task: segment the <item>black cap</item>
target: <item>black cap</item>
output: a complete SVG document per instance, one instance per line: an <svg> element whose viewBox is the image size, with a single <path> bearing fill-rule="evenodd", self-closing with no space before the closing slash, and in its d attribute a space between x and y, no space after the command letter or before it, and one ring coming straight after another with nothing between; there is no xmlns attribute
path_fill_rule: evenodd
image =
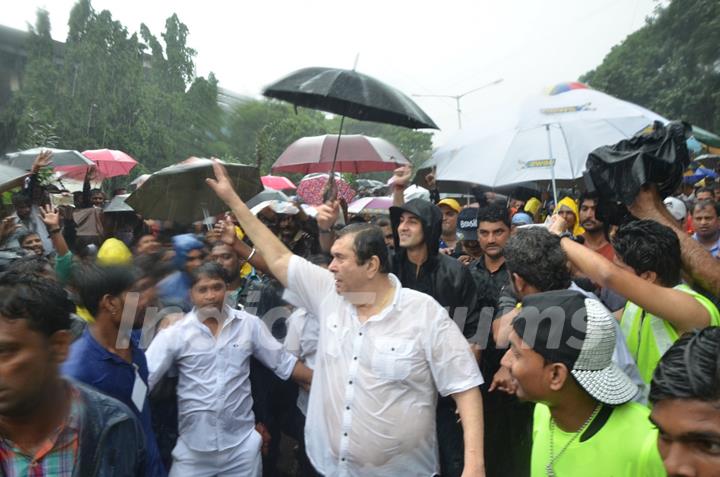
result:
<svg viewBox="0 0 720 477"><path fill-rule="evenodd" d="M478 220L477 221L478 209L474 207L469 207L460 211L457 217L456 233L459 240L477 240Z"/></svg>
<svg viewBox="0 0 720 477"><path fill-rule="evenodd" d="M512 323L514 331L523 341L527 345L550 362L565 364L569 370L572 370L580 354L587 331L587 312L585 304L585 297L582 293L571 290L558 290L535 294L525 297L522 302L522 309Z"/></svg>

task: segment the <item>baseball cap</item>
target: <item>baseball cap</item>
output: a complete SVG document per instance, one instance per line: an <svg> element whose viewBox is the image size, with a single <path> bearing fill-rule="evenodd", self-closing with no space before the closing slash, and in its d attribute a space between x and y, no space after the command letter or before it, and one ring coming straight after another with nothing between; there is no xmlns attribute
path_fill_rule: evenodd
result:
<svg viewBox="0 0 720 477"><path fill-rule="evenodd" d="M478 223L477 219L478 209L473 207L469 207L461 210L457 217L456 233L458 240L477 240L477 235Z"/></svg>
<svg viewBox="0 0 720 477"><path fill-rule="evenodd" d="M681 221L686 218L687 212L687 208L684 202L678 198L672 197L668 197L663 200L665 206L670 213L676 220Z"/></svg>
<svg viewBox="0 0 720 477"><path fill-rule="evenodd" d="M460 213L462 209L461 205L459 204L457 200L450 198L446 198L441 200L435 205L440 206L444 205L449 207L455 211L455 212Z"/></svg>
<svg viewBox="0 0 720 477"><path fill-rule="evenodd" d="M518 212L512 216L511 225L528 225L533 224L533 219L529 214L522 212Z"/></svg>
<svg viewBox="0 0 720 477"><path fill-rule="evenodd" d="M623 371L612 362L612 356L615 348L617 331L613 316L598 300L586 297L577 291L569 290L560 290L534 294L523 299L521 311L513 321L513 329L528 346L549 361L565 364L579 385L589 394L598 401L610 405L618 405L629 401L637 394L638 388Z"/></svg>

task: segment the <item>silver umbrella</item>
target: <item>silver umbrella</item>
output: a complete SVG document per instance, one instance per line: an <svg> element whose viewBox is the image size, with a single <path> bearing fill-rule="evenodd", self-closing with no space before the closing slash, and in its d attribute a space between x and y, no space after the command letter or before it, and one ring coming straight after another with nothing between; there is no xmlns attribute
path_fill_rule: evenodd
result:
<svg viewBox="0 0 720 477"><path fill-rule="evenodd" d="M0 164L0 193L22 185L23 181L29 174L28 172L18 168L2 164Z"/></svg>
<svg viewBox="0 0 720 477"><path fill-rule="evenodd" d="M206 159L193 158L180 164L167 167L154 173L134 192L124 201L145 219L169 220L187 224L205 219L209 216L222 213L228 208L207 185L205 179L214 177L211 160ZM234 188L243 200L248 200L263 189L257 167L220 162L225 165Z"/></svg>
<svg viewBox="0 0 720 477"><path fill-rule="evenodd" d="M86 166L90 167L95 165L95 163L81 154L81 153L75 150L68 150L48 148L35 148L6 154L2 159L5 164L25 170L30 170L34 161L39 154L44 151L48 151L52 152L52 160L53 166Z"/></svg>

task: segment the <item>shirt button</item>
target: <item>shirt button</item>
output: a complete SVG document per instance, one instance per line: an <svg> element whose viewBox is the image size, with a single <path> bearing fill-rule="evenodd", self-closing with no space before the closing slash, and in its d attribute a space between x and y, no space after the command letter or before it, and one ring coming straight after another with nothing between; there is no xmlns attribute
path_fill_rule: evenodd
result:
<svg viewBox="0 0 720 477"><path fill-rule="evenodd" d="M341 461L344 462L347 460L345 458L341 458Z"/></svg>
<svg viewBox="0 0 720 477"><path fill-rule="evenodd" d="M359 332L359 336L362 336L364 334L361 332Z"/></svg>
<svg viewBox="0 0 720 477"><path fill-rule="evenodd" d="M350 410L350 406L346 406L346 410Z"/></svg>
<svg viewBox="0 0 720 477"><path fill-rule="evenodd" d="M352 360L357 360L357 356L356 356L352 358L354 359Z"/></svg>
<svg viewBox="0 0 720 477"><path fill-rule="evenodd" d="M353 381L351 380L350 379L349 384L352 385Z"/></svg>
<svg viewBox="0 0 720 477"><path fill-rule="evenodd" d="M344 436L347 437L348 435L347 431L346 433L345 431Z"/></svg>

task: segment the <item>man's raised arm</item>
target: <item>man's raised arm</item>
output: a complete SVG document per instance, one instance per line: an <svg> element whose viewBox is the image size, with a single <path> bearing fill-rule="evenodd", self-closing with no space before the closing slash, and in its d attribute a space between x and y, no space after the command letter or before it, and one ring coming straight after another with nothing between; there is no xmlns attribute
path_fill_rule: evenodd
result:
<svg viewBox="0 0 720 477"><path fill-rule="evenodd" d="M270 271L285 288L288 284L288 268L290 259L293 254L250 210L234 190L223 165L217 161L213 161L213 168L216 179L206 179L207 183L218 196L222 200L227 204L239 222L242 228L252 241L258 253L262 255Z"/></svg>
<svg viewBox="0 0 720 477"><path fill-rule="evenodd" d="M696 284L716 296L720 295L720 262L711 255L703 246L684 231L667 210L660 197L656 185L644 186L629 209L632 214L641 219L653 220L671 228L676 234L680 242L682 265L683 269Z"/></svg>
<svg viewBox="0 0 720 477"><path fill-rule="evenodd" d="M696 328L703 328L711 325L711 317L707 309L691 295L681 291L651 283L609 261L601 255L570 239L563 239L560 243L569 260L578 270L600 286L609 288L619 293L645 310L671 323L680 334ZM567 227L561 216L554 216L550 231L558 234Z"/></svg>

